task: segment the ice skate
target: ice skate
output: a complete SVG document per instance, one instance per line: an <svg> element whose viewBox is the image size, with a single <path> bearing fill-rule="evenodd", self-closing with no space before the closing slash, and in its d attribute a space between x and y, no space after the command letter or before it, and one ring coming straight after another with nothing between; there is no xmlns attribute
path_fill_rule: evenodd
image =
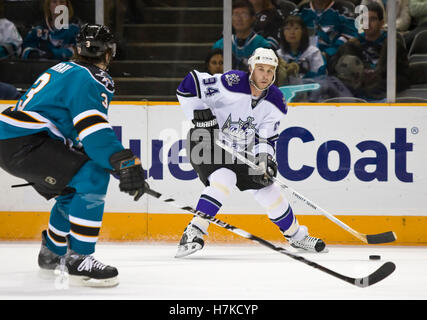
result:
<svg viewBox="0 0 427 320"><path fill-rule="evenodd" d="M55 270L60 264L61 256L58 255L53 252L46 246L46 242L47 232L45 229L43 232L42 230L42 242L40 251L38 257L38 263L39 267L43 270Z"/></svg>
<svg viewBox="0 0 427 320"><path fill-rule="evenodd" d="M323 240L318 238L314 237L308 235L307 226L300 226L296 234L291 237L285 235L285 237L289 242L292 247L304 252L323 253L329 252Z"/></svg>
<svg viewBox="0 0 427 320"><path fill-rule="evenodd" d="M112 287L119 284L118 275L118 270L114 267L106 265L97 260L91 255L81 255L71 250L70 249L65 258L65 266L70 278L70 283L74 285L93 287Z"/></svg>
<svg viewBox="0 0 427 320"><path fill-rule="evenodd" d="M204 233L201 229L194 224L190 223L185 229L179 244L178 246L178 250L175 256L177 258L185 257L197 251L202 249L204 245L203 237Z"/></svg>

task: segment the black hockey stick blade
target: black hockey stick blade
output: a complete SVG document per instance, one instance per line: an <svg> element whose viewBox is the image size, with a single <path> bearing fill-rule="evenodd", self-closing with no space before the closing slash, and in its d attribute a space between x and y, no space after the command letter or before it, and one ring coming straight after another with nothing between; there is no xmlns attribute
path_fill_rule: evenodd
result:
<svg viewBox="0 0 427 320"><path fill-rule="evenodd" d="M395 264L392 262L386 262L378 269L367 277L354 279L354 283L352 283L358 287L364 288L372 285L384 279L390 275L392 273L393 273L396 268Z"/></svg>
<svg viewBox="0 0 427 320"><path fill-rule="evenodd" d="M376 244L389 243L395 241L397 238L394 232L393 231L389 231L383 233L371 235L366 235L366 237L368 244Z"/></svg>

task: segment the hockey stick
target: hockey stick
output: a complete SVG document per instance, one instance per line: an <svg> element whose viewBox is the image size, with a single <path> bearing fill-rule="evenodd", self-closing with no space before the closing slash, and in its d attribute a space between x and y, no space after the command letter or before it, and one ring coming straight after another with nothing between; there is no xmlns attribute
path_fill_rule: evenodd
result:
<svg viewBox="0 0 427 320"><path fill-rule="evenodd" d="M379 268L368 276L360 278L354 278L347 276L341 274L312 261L288 251L252 234L204 213L196 210L189 206L182 206L177 203L175 199L162 195L162 194L151 189L149 189L144 192L160 200L205 219L242 237L257 242L262 245L308 265L346 282L361 288L370 286L384 279L394 272L396 265L392 262L386 262Z"/></svg>
<svg viewBox="0 0 427 320"><path fill-rule="evenodd" d="M369 244L379 244L392 242L396 240L396 236L394 232L390 231L382 233L376 234L364 234L356 231L344 223L328 212L312 202L275 177L272 177L272 180L279 185L282 189L289 189L289 190L293 196L300 200L313 209L321 212L325 216L332 221L359 239L363 242ZM253 169L259 171L263 171L260 167L250 160L243 155L237 152L232 148L217 140L216 144L223 149L234 156L241 161L246 164Z"/></svg>

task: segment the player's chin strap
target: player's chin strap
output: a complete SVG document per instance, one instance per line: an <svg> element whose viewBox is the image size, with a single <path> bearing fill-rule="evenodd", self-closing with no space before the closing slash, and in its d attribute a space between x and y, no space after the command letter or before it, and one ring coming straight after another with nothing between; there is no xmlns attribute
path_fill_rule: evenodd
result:
<svg viewBox="0 0 427 320"><path fill-rule="evenodd" d="M250 85L254 86L256 89L262 92L266 90L272 85L273 85L273 84L275 80L275 75L273 78L271 82L266 88L262 89L260 89L252 79L253 70L252 70L249 76L249 81Z"/></svg>
<svg viewBox="0 0 427 320"><path fill-rule="evenodd" d="M321 213L329 219L344 229L363 242L369 244L374 244L387 243L392 242L396 240L396 236L394 232L390 231L378 234L369 235L358 232L350 227L322 208L291 188L276 177L273 176L269 178L279 186L284 189L292 193L291 194L311 208ZM216 144L230 154L253 169L262 172L266 172L262 168L250 160L242 154L235 151L235 149L217 140ZM253 155L249 152L245 152L249 155Z"/></svg>

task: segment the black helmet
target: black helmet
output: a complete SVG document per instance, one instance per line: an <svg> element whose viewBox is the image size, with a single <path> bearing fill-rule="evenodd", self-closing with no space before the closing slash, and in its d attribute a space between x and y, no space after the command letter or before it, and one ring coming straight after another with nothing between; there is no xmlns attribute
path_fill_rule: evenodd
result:
<svg viewBox="0 0 427 320"><path fill-rule="evenodd" d="M110 29L106 26L101 25L97 24L86 24L81 27L80 33L77 35L76 40L77 53L82 56L87 57L94 58L99 57L103 55L107 49L111 49L113 57L115 56L116 52L116 45L114 41L114 37Z"/></svg>

